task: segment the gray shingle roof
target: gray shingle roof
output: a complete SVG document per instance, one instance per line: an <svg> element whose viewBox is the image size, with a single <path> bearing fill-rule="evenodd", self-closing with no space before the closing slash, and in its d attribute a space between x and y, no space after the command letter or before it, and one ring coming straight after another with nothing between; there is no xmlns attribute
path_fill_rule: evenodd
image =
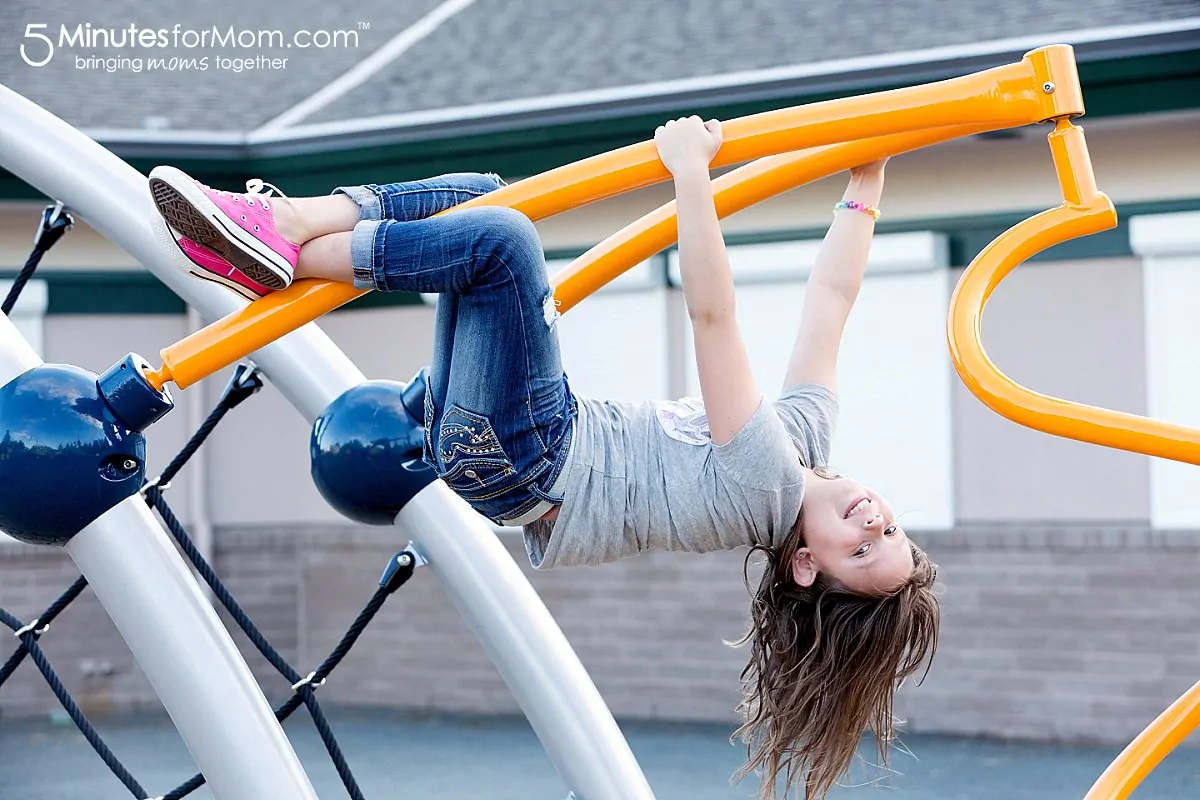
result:
<svg viewBox="0 0 1200 800"><path fill-rule="evenodd" d="M312 117L310 121L342 120L371 108L373 114L389 114L806 63L1105 26L1158 21L1200 14L1198 0L1000 0L921 0L917 2L881 2L874 0L575 0L481 0L371 81Z"/></svg>
<svg viewBox="0 0 1200 800"><path fill-rule="evenodd" d="M362 84L299 121L305 123L339 121L704 76L1033 35L1200 17L1200 0L912 0L905 2L846 0L476 0ZM247 3L240 0L170 1L106 0L99 8L80 12L80 0L0 0L0 30L42 52L37 41L20 38L28 23L47 23L54 39L60 26L122 27L203 29L354 30L360 39L358 48L310 49L108 50L68 46L42 68L23 63L14 40L0 51L0 81L81 128L141 129L149 117L164 118L171 129L239 133L255 129L319 90L440 4L440 0L356 0L335 4L325 0ZM77 69L76 56L210 57L207 71ZM238 74L215 68L215 56L252 56L260 53L289 59L286 69Z"/></svg>

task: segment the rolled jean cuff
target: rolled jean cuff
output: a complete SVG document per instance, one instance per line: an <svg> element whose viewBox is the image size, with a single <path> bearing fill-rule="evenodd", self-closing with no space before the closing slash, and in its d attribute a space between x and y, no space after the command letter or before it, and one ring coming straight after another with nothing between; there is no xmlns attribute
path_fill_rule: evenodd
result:
<svg viewBox="0 0 1200 800"><path fill-rule="evenodd" d="M345 186L337 187L331 194L345 194L360 207L360 220L383 220L382 202L379 192L374 186Z"/></svg>
<svg viewBox="0 0 1200 800"><path fill-rule="evenodd" d="M383 222L377 220L364 220L357 223L353 229L351 241L351 263L353 270L353 283L355 288L386 291L387 287L383 282L381 275L376 275L375 243Z"/></svg>

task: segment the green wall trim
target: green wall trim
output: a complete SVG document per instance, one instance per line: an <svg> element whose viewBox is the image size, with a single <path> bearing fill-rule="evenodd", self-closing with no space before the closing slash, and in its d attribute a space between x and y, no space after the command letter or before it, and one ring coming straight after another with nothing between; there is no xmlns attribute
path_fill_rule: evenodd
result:
<svg viewBox="0 0 1200 800"><path fill-rule="evenodd" d="M419 294L403 292L388 292L370 291L333 312L350 311L375 308L422 305L424 301Z"/></svg>
<svg viewBox="0 0 1200 800"><path fill-rule="evenodd" d="M122 315L143 314L184 314L186 309L185 302L150 273L98 272L81 273L47 270L34 275L47 282L47 314L118 314Z"/></svg>

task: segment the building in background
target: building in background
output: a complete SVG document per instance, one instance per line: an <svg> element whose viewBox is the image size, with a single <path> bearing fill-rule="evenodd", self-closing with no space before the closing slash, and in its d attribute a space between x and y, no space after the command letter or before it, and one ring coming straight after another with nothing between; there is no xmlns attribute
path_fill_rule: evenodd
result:
<svg viewBox="0 0 1200 800"><path fill-rule="evenodd" d="M494 171L511 180L647 138L663 119L693 113L720 118L938 80L1009 62L1042 43L1075 44L1088 112L1083 120L1099 182L1122 214L1118 229L1054 248L1011 275L990 303L983 336L996 363L1017 381L1049 394L1200 427L1194 343L1200 340L1194 297L1200 299L1200 15L1190 0L1148 2L1023 0L991 12L969 3L613 2L563 5L537 0L396 3L360 0L336 15L311 0L235 14L231 3L135 5L116 0L95 20L19 2L0 9L0 30L27 31L27 24L162 27L343 31L346 47L209 49L207 61L137 71L109 49L75 46L32 68L12 46L0 52L0 81L78 126L143 170L172 162L221 189L261 176L293 196L326 193L337 185L410 179L448 171ZM904 694L902 712L913 731L1123 742L1199 678L1200 471L1047 436L1014 425L984 409L957 381L945 352L945 312L957 275L986 242L1017 221L1060 202L1042 125L951 142L893 160L865 287L848 327L840 370L842 421L833 450L837 466L892 497L906 527L942 567L945 635L926 686ZM368 596L386 557L400 547L393 530L354 526L324 505L308 478L308 425L270 388L232 414L170 494L179 514L211 543L219 573L294 664L317 662ZM724 646L747 624L742 552L703 555L651 554L614 565L531 575L618 717L733 721L743 652ZM183 303L83 221L46 259L19 322L46 360L102 370L131 349L151 356L198 325ZM422 573L391 604L323 692L332 702L471 713L513 713L514 700L432 578ZM629 399L696 393L682 296L670 252L653 257L561 320L564 362L578 392ZM840 175L757 205L725 221L743 325L760 385L769 395L779 387L811 260L845 180ZM64 615L44 644L85 709L122 711L156 707L153 695L98 605L90 600ZM369 376L405 379L424 363L432 341L432 308L417 296L371 294L319 322ZM660 185L538 223L552 269L671 197ZM30 618L75 576L65 554L0 541L0 605ZM24 260L44 197L0 172L0 273L11 277ZM223 387L217 378L178 395L178 409L151 432L152 469L173 455ZM47 713L56 701L29 668L0 692L0 714ZM263 56L289 62L236 73L233 60ZM518 534L501 531L516 559L525 561ZM263 669L269 696L289 689Z"/></svg>

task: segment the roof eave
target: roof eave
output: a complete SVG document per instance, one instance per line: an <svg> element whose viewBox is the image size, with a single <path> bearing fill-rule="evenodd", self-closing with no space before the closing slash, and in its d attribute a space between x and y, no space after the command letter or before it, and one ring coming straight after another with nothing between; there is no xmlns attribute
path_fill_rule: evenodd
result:
<svg viewBox="0 0 1200 800"><path fill-rule="evenodd" d="M1163 23L1096 29L791 66L574 93L324 123L314 123L261 132L158 131L95 129L84 131L124 157L156 157L222 159L270 158L521 130L653 114L667 114L681 109L759 102L941 80L1014 60L1033 48L1059 42L1072 43L1079 63L1182 52L1200 47L1199 17Z"/></svg>

